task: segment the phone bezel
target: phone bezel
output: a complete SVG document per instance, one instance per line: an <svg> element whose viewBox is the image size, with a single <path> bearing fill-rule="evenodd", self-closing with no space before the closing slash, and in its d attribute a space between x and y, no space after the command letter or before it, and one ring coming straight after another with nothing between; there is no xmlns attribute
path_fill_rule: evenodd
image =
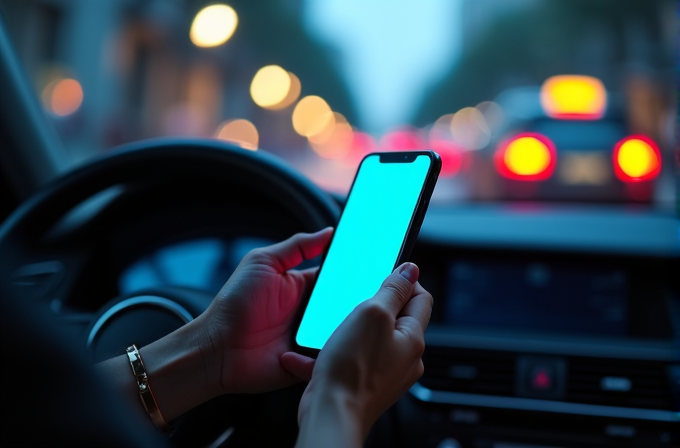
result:
<svg viewBox="0 0 680 448"><path fill-rule="evenodd" d="M393 269L405 262L409 258L416 241L435 186L441 169L441 158L436 152L429 150L418 150L414 151L384 152L376 152L368 154L362 159L360 163L347 196L348 200L353 191L355 183L361 168L366 159L378 155L381 163L413 163L418 156L426 155L430 160L430 165L415 208L410 220L405 237ZM299 345L296 341L296 336L313 290L313 285L304 295L298 308L291 335L293 350L298 353L315 358L321 350ZM323 265L326 257L335 237L335 232L324 253L315 278L315 284ZM344 213L344 208L337 222L339 223Z"/></svg>

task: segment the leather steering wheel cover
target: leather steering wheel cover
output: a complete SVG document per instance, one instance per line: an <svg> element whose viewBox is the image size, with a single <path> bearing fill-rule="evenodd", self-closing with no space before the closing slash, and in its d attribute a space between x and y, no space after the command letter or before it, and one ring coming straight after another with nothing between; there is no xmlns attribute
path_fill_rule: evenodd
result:
<svg viewBox="0 0 680 448"><path fill-rule="evenodd" d="M7 254L29 242L33 242L65 213L84 200L111 186L150 179L195 178L229 176L240 181L249 188L258 189L275 195L295 214L304 216L309 231L336 224L339 214L339 207L327 194L276 156L262 151L250 151L216 140L171 138L145 140L116 148L63 175L37 192L17 209L0 228L0 253Z"/></svg>

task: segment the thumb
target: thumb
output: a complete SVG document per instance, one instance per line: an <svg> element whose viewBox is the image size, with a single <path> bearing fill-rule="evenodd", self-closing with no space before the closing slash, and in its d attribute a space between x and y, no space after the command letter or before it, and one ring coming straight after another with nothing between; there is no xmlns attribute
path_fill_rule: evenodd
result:
<svg viewBox="0 0 680 448"><path fill-rule="evenodd" d="M387 277L374 297L374 300L386 306L392 313L396 317L413 295L414 287L419 275L419 269L414 263L404 263L396 269L391 275Z"/></svg>
<svg viewBox="0 0 680 448"><path fill-rule="evenodd" d="M280 363L284 369L296 377L308 382L311 380L313 368L316 360L313 359L294 352L284 352L280 358Z"/></svg>

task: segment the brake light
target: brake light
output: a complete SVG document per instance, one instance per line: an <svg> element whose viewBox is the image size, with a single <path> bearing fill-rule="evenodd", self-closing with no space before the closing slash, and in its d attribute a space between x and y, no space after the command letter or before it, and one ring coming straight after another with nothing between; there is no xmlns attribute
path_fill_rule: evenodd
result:
<svg viewBox="0 0 680 448"><path fill-rule="evenodd" d="M501 144L494 157L497 170L503 176L510 179L529 181L539 181L549 179L553 173L556 161L556 154L555 147L551 140L541 134L531 133L523 133Z"/></svg>
<svg viewBox="0 0 680 448"><path fill-rule="evenodd" d="M636 182L652 180L658 175L661 169L661 155L658 147L652 140L644 136L637 135L624 138L616 144L613 155L613 163L615 173L620 180L626 182Z"/></svg>
<svg viewBox="0 0 680 448"><path fill-rule="evenodd" d="M606 110L607 96L604 85L599 79L589 76L567 75L561 75L548 78L541 87L540 100L545 113L551 118L562 119L596 120L601 118Z"/></svg>

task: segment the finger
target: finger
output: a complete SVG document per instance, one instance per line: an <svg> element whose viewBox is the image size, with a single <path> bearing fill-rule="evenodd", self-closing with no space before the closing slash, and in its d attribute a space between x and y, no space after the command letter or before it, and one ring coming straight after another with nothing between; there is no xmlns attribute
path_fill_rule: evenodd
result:
<svg viewBox="0 0 680 448"><path fill-rule="evenodd" d="M420 325L422 333L424 332L429 323L433 305L433 299L430 293L425 290L418 282L414 286L414 295L403 308L401 312L401 317L408 316L413 317Z"/></svg>
<svg viewBox="0 0 680 448"><path fill-rule="evenodd" d="M259 249L263 253L269 256L275 267L279 273L283 273L305 261L321 255L329 243L333 232L333 228L329 227L313 234L299 233L279 243Z"/></svg>
<svg viewBox="0 0 680 448"><path fill-rule="evenodd" d="M419 273L418 267L412 263L404 263L395 270L383 283L373 299L378 302L387 307L394 316L398 316L402 309L411 298L414 288L414 284L417 280Z"/></svg>
<svg viewBox="0 0 680 448"><path fill-rule="evenodd" d="M310 268L300 271L300 272L302 276L305 281L305 283L309 285L315 281L318 273L319 267L312 267L314 268Z"/></svg>
<svg viewBox="0 0 680 448"><path fill-rule="evenodd" d="M280 362L283 368L298 378L308 382L311 380L314 366L316 360L293 352L284 352L280 358Z"/></svg>
<svg viewBox="0 0 680 448"><path fill-rule="evenodd" d="M300 297L297 297L298 302L302 296L310 293L313 286L316 280L317 274L319 269L318 267L314 267L298 271L289 271L289 274L295 273L294 277L297 283L299 289L302 293Z"/></svg>

